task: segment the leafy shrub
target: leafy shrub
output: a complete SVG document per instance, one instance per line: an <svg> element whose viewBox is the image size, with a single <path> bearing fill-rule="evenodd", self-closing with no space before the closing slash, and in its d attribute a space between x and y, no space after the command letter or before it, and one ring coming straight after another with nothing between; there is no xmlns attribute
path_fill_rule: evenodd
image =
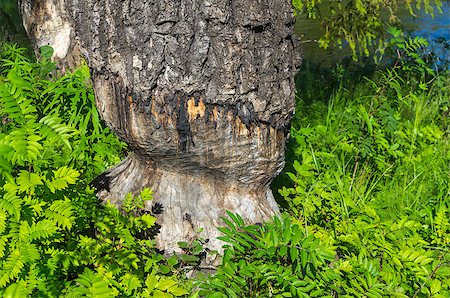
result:
<svg viewBox="0 0 450 298"><path fill-rule="evenodd" d="M230 219L223 218L227 226L219 229L226 235L220 238L230 244L225 247L223 261L214 276L201 278L198 285L201 290L195 296L216 297L385 297L445 297L449 294L450 260L448 252L436 250L420 237L418 232L423 229L422 225L404 218L397 222L379 222L373 209L366 213L355 216L352 221L343 222L345 232L329 231L316 226L308 227L303 226L285 214L282 218L275 217L273 221L260 226L246 226L239 215L229 213Z"/></svg>
<svg viewBox="0 0 450 298"><path fill-rule="evenodd" d="M123 212L108 204L101 206L88 184L97 175L121 159L125 146L102 123L95 107L92 89L86 82L89 78L88 68L84 65L74 72L60 76L50 60L52 48L42 47L39 61L33 61L25 56L24 49L5 44L0 51L0 97L2 125L0 133L0 171L1 175L0 226L0 294L5 297L47 296L90 297L171 297L184 295L188 292L170 270L163 270L167 261L155 247L153 237L159 231L152 214L143 211L144 202L152 199L151 190L145 190L137 197L129 196L125 199Z"/></svg>
<svg viewBox="0 0 450 298"><path fill-rule="evenodd" d="M311 233L336 248L337 255L353 266L354 262L364 260L371 262L384 295L416 297L420 295L442 297L449 295L450 249L448 235L450 226L445 218L449 218L450 190L448 167L450 163L449 146L448 98L450 94L445 86L449 84L448 71L439 73L432 70L419 54L426 42L421 38L407 38L394 29L392 43L401 60L394 61L392 67L378 72L374 77L356 86L341 85L327 102L304 100L301 104L291 134L294 139L291 151L295 160L286 174L293 183L279 190L287 206L286 211L292 214ZM352 271L356 296L367 288L357 286L370 284L367 278Z"/></svg>
<svg viewBox="0 0 450 298"><path fill-rule="evenodd" d="M335 254L331 247L296 224L287 216L282 219L275 217L273 222L267 223L261 226L246 226L239 215L228 213L231 219L223 218L227 226L219 229L225 236L219 238L231 245L226 245L222 263L214 276L199 283L201 290L197 295L211 297L323 297L326 288L339 274L330 265L334 258Z"/></svg>

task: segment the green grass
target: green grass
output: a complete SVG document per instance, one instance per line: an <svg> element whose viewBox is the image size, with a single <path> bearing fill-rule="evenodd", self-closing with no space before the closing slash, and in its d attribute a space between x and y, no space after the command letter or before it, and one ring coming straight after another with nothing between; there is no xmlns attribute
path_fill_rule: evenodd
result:
<svg viewBox="0 0 450 298"><path fill-rule="evenodd" d="M300 172L302 192L308 198L313 198L319 192L334 191L341 199L345 211L349 205L361 205L370 204L376 208L382 218L399 218L407 211L416 214L429 207L449 203L449 175L450 155L449 140L450 126L448 115L450 93L448 88L450 81L448 73L426 75L425 80L418 79L415 75L401 74L401 69L395 71L387 69L373 74L371 79L352 81L341 78L334 89L329 91L329 97L322 97L327 91L327 86L320 86L322 75L309 72L301 73L297 81L305 79L307 91L300 90L297 110L291 133L292 140L288 152L288 171L296 172L292 166L297 159L303 168ZM314 81L319 85L312 89L308 85L310 81ZM288 209L293 210L295 204L291 201ZM310 78L316 74L316 81ZM315 93L310 90L319 90Z"/></svg>

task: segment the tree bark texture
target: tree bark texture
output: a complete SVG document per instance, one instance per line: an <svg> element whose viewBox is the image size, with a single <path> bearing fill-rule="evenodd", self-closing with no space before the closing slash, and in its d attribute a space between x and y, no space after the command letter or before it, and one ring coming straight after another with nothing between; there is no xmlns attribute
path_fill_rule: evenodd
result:
<svg viewBox="0 0 450 298"><path fill-rule="evenodd" d="M297 40L293 33L294 22L290 0L152 0L148 1L114 0L29 0L20 2L28 35L39 45L49 44L55 47L55 60L78 61L82 55L87 61L90 68L99 111L105 121L132 148L133 153L119 165L103 174L97 182L100 197L120 206L124 193L135 193L144 187L151 187L155 193L153 201L163 204L164 212L157 218L162 227L157 240L161 248L170 251L176 250L176 242L189 240L197 235L196 230L202 229L201 237L210 238L210 248L220 248L216 227L227 210L239 213L251 224L269 219L278 209L268 185L283 167L285 139L289 131L289 123L294 111L294 75L300 60Z"/></svg>

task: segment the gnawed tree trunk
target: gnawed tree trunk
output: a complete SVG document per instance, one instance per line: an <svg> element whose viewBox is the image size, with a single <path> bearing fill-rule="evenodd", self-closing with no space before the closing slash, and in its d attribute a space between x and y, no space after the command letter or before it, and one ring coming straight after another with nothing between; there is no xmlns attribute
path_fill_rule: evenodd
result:
<svg viewBox="0 0 450 298"><path fill-rule="evenodd" d="M210 239L209 248L219 248L217 227L226 210L239 213L250 223L263 222L279 211L269 187L271 181L283 167L285 139L289 130L289 123L294 110L294 74L299 61L298 43L293 34L293 18L290 0L155 0L151 1L97 0L42 0L38 1L22 1L21 5L28 34L38 45L51 44L55 49L55 59L78 61L80 55L86 58L90 67L99 111L105 121L132 148L133 153L120 164L103 174L98 181L100 198L120 205L126 192L138 193L143 187L151 187L154 192L154 201L163 204L164 212L157 218L162 227L157 240L160 247L168 252L176 250L178 241L188 241L195 237L197 230L203 229L199 236Z"/></svg>

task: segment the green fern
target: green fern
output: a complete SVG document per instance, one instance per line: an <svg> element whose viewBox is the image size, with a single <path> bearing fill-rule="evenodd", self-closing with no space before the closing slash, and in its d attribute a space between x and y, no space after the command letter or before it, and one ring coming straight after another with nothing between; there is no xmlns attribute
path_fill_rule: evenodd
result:
<svg viewBox="0 0 450 298"><path fill-rule="evenodd" d="M8 236L3 234L4 233L0 233L1 237L0 235L0 259L4 259L3 258L5 255L6 249L8 242Z"/></svg>
<svg viewBox="0 0 450 298"><path fill-rule="evenodd" d="M14 249L9 255L6 260L2 262L0 267L2 268L0 271L0 287L5 287L12 279L17 278L24 265L23 260L22 262L21 257L19 249Z"/></svg>
<svg viewBox="0 0 450 298"><path fill-rule="evenodd" d="M74 184L77 180L77 179L80 175L81 174L77 171L69 167L65 166L64 166L62 167L61 167L55 171L53 171L53 179L51 180L46 180L46 182L45 183L52 193L53 193L57 190L62 190L66 188L70 184Z"/></svg>
<svg viewBox="0 0 450 298"><path fill-rule="evenodd" d="M24 263L33 263L40 259L41 257L39 250L36 244L28 243L23 243L20 245L20 249L21 261L22 259Z"/></svg>
<svg viewBox="0 0 450 298"><path fill-rule="evenodd" d="M35 240L39 240L46 239L52 236L56 233L58 229L56 225L53 221L47 219L43 219L35 223L30 227L30 231L28 239L31 241Z"/></svg>
<svg viewBox="0 0 450 298"><path fill-rule="evenodd" d="M12 169L8 158L7 158L14 150L9 144L5 144L5 140L0 140L0 175L4 177L9 181L13 181L13 177L11 174Z"/></svg>
<svg viewBox="0 0 450 298"><path fill-rule="evenodd" d="M114 293L118 291L114 291L109 286L108 282L104 280L103 276L87 268L86 267L84 271L75 281L80 285L73 291L78 294L86 297L99 298L115 297L118 296Z"/></svg>
<svg viewBox="0 0 450 298"><path fill-rule="evenodd" d="M21 209L22 205L22 200L14 193L8 192L3 195L3 199L1 200L0 201L0 208L5 211L9 213L9 215L16 219L18 221L20 218Z"/></svg>
<svg viewBox="0 0 450 298"><path fill-rule="evenodd" d="M5 210L1 208L0 211L0 235L1 235L5 232L7 225L6 221L8 217L6 212Z"/></svg>
<svg viewBox="0 0 450 298"><path fill-rule="evenodd" d="M60 141L66 145L70 149L72 149L69 140L73 135L77 131L69 125L64 124L61 119L57 116L53 115L49 115L40 119L39 121L42 125L40 128L41 135L52 143L57 143L55 142Z"/></svg>
<svg viewBox="0 0 450 298"><path fill-rule="evenodd" d="M28 162L32 162L36 160L40 157L43 147L39 142L43 138L36 133L36 127L33 123L29 123L29 127L25 126L20 128L15 129L11 134L5 136L5 140L14 150L14 151L10 159L11 163L14 164L24 165Z"/></svg>
<svg viewBox="0 0 450 298"><path fill-rule="evenodd" d="M34 194L36 187L44 184L43 179L37 174L23 170L21 171L20 171L16 179L17 186L17 190L20 192L30 194Z"/></svg>
<svg viewBox="0 0 450 298"><path fill-rule="evenodd" d="M28 289L27 289L29 285L25 282L23 281L18 281L20 282L11 283L5 290L2 297L7 298L22 298L29 297L31 293Z"/></svg>
<svg viewBox="0 0 450 298"><path fill-rule="evenodd" d="M21 220L18 225L11 230L16 232L16 239L20 240L18 241L20 242L16 244L19 246L23 243L27 243L28 242L31 230L31 229L27 221L25 220Z"/></svg>
<svg viewBox="0 0 450 298"><path fill-rule="evenodd" d="M50 220L54 221L57 225L63 229L71 229L73 224L75 220L73 205L71 201L66 198L65 200L59 200L53 201L51 205L45 211L45 217Z"/></svg>
<svg viewBox="0 0 450 298"><path fill-rule="evenodd" d="M67 280L69 272L77 274L86 266L103 263L98 256L107 252L105 242L93 239L91 258L83 258L79 249L84 243L79 237L91 230L91 223L108 213L103 209L100 213L94 193L87 185L92 179L108 166L120 160L116 145L122 146L110 131L106 130L96 111L90 110L96 106L91 87L86 85L89 74L86 66L73 74L59 75L49 57L52 48L43 47L40 61L33 61L25 57L23 49L7 45L0 45L0 115L3 125L0 130L0 226L0 296L36 296L57 297L73 279ZM123 252L133 270L138 270L139 256L137 243L136 246ZM130 241L135 238L127 238L125 224L121 218L121 234ZM120 268L114 267L110 272L120 272ZM80 172L89 172L88 176L81 177ZM117 234L113 223L110 231ZM146 216L146 221L150 224L151 218ZM83 135L77 133L80 128Z"/></svg>
<svg viewBox="0 0 450 298"><path fill-rule="evenodd" d="M14 73L12 70L8 75L8 79L12 82L10 84L6 83L6 82L0 85L0 103L2 107L2 112L6 114L11 120L20 125L24 125L27 119L34 119L35 117L36 108L33 105L33 100L26 97L26 93L24 92L23 87L18 86L15 84L19 81L17 75L10 75ZM11 81L11 77L17 78L13 81ZM20 80L20 82L27 82L23 80ZM25 84L28 88L29 88L29 84Z"/></svg>

